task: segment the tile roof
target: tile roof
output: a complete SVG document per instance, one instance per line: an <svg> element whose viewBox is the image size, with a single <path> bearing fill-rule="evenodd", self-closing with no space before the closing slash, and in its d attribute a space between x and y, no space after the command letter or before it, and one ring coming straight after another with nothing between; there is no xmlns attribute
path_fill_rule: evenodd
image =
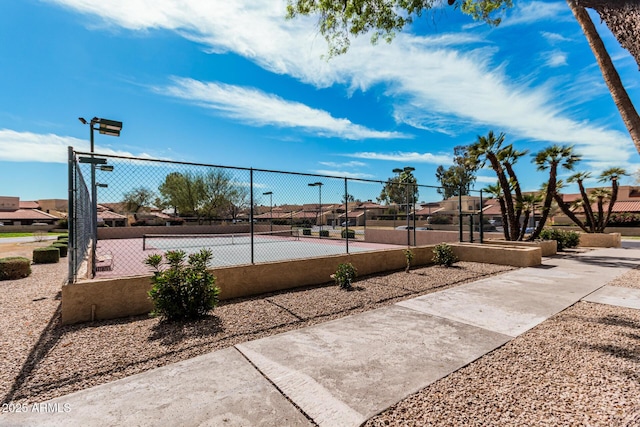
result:
<svg viewBox="0 0 640 427"><path fill-rule="evenodd" d="M19 201L19 209L39 209L39 205L38 202L34 201Z"/></svg>
<svg viewBox="0 0 640 427"><path fill-rule="evenodd" d="M37 220L48 221L56 220L60 219L53 215L51 215L37 209L19 209L14 211L0 211L0 221L5 220L19 221L22 220Z"/></svg>

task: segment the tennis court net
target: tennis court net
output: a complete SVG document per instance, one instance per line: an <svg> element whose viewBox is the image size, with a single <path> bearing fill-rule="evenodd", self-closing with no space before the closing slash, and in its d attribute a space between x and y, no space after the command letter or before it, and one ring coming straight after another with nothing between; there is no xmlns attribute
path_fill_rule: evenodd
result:
<svg viewBox="0 0 640 427"><path fill-rule="evenodd" d="M231 245L249 245L252 241L252 233L230 233L226 234L143 234L143 250L155 249L157 250L191 248ZM253 233L253 243L276 243L294 241L300 240L299 230L281 230L277 231L258 232Z"/></svg>

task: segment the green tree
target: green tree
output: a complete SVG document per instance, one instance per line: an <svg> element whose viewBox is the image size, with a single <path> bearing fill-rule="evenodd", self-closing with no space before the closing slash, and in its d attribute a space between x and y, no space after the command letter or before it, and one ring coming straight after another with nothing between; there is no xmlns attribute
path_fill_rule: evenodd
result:
<svg viewBox="0 0 640 427"><path fill-rule="evenodd" d="M561 146L556 144L536 153L534 161L539 170L549 170L549 178L546 188L541 217L534 231L529 238L531 240L537 239L543 229L549 214L557 185L557 176L558 166L568 170L573 170L574 166L582 157L574 153L572 146Z"/></svg>
<svg viewBox="0 0 640 427"><path fill-rule="evenodd" d="M236 198L238 190L238 186L233 181L230 173L222 169L216 169L208 172L201 177L204 187L204 193L203 202L200 210L203 217L211 222L212 219L218 219L222 216L230 211L233 202Z"/></svg>
<svg viewBox="0 0 640 427"><path fill-rule="evenodd" d="M299 15L318 15L318 29L328 43L329 56L343 54L349 49L351 37L371 33L371 43L376 43L381 37L389 43L394 38L395 34L428 11L444 3L440 0L287 0L287 18L291 19ZM585 7L596 9L601 15L612 7L620 7L624 3L637 12L639 8L637 2L623 2L611 0L565 0L583 31L611 94L638 152L640 153L640 118L598 33ZM482 20L491 25L499 25L501 21L496 15L513 5L513 0L448 0L447 3L478 20ZM624 46L628 46L624 39L633 40L634 27L621 31L614 31ZM614 19L607 23L613 31L621 19ZM636 25L631 18L630 25Z"/></svg>
<svg viewBox="0 0 640 427"><path fill-rule="evenodd" d="M124 208L126 212L133 213L137 220L137 213L144 207L149 205L152 201L154 197L153 193L150 189L143 187L138 187L124 194L123 199Z"/></svg>
<svg viewBox="0 0 640 427"><path fill-rule="evenodd" d="M444 200L459 194L468 195L472 186L475 182L476 178L477 166L469 161L468 146L455 146L454 153L453 165L446 169L441 164L436 171L436 176L442 188L438 188L437 192L442 195Z"/></svg>
<svg viewBox="0 0 640 427"><path fill-rule="evenodd" d="M199 219L199 209L203 202L205 197L205 186L201 177L189 172L185 173L173 172L166 176L164 183L160 185L159 192L161 196L159 201L162 206L173 207L175 212L183 216L197 216Z"/></svg>
<svg viewBox="0 0 640 427"><path fill-rule="evenodd" d="M416 179L412 172L413 172L413 168L406 168L401 171L399 170L394 170L395 176L388 179L383 188L379 197L377 198L380 203L389 204L395 204L400 206L406 211L407 195L409 195L409 202L412 206L418 199L419 192Z"/></svg>

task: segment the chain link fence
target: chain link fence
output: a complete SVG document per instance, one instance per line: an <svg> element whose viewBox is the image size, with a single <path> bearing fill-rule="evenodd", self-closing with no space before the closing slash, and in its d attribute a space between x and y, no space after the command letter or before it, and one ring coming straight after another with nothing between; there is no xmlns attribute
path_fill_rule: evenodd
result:
<svg viewBox="0 0 640 427"><path fill-rule="evenodd" d="M191 254L205 248L214 252L211 267L228 266L323 256L383 248L385 243L412 246L420 242L416 234L428 230L460 231L458 240L473 239L474 227L462 224L471 214L478 225L479 204L474 205L472 212L462 213L454 203L416 203L420 200L441 201L440 187L371 180L169 161L76 152L70 149L69 162L71 256L69 280L74 281L79 277L109 277L145 274L149 272L144 261L150 255L178 249ZM397 232L394 241L365 241L366 233L378 229L406 230L407 234ZM384 205L376 202L384 192L388 196ZM94 207L90 196L92 185L96 196Z"/></svg>

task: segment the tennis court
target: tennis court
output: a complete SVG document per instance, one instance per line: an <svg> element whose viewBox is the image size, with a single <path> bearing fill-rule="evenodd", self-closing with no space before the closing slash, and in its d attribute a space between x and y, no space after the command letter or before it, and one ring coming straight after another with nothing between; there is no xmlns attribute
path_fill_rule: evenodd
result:
<svg viewBox="0 0 640 427"><path fill-rule="evenodd" d="M97 272L95 278L121 277L148 274L150 270L143 262L150 254L162 254L170 250L182 250L188 254L197 252L204 248L212 251L214 257L208 265L212 268L248 264L252 264L252 246L253 248L253 263L259 263L336 255L348 253L345 239L302 235L296 229L279 232L254 233L252 245L251 235L242 233L211 235L191 235L149 234L137 239L99 239L97 253L110 253L113 258L111 269ZM349 240L348 251L352 253L394 248L399 246L386 244L370 243L359 240Z"/></svg>

